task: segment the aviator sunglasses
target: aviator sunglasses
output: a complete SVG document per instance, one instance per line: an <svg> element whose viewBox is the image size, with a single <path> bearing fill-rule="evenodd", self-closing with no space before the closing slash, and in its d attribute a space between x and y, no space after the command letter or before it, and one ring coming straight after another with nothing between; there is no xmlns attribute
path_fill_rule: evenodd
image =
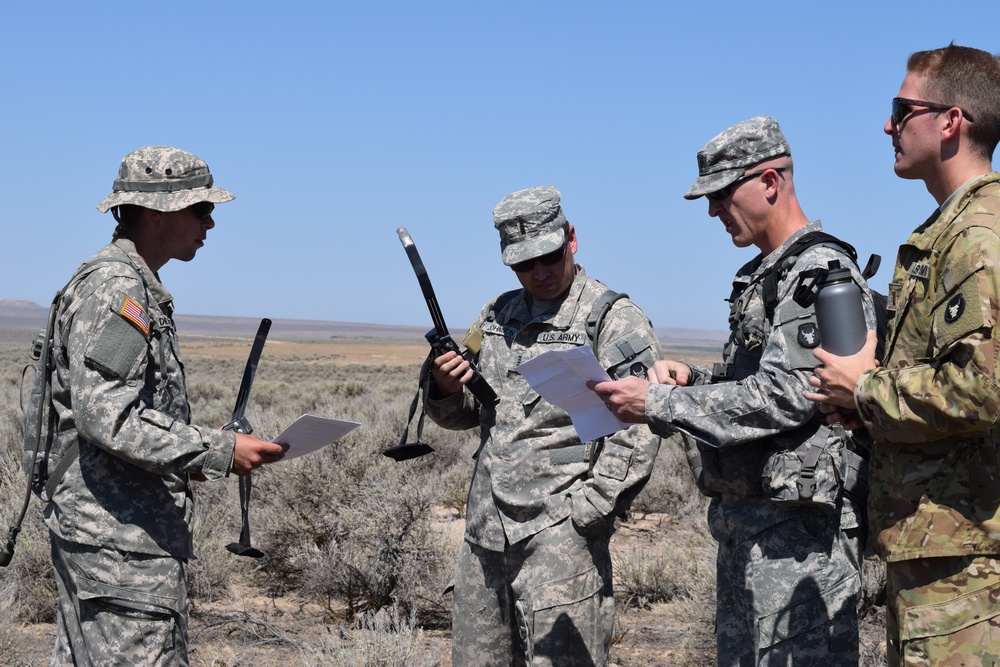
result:
<svg viewBox="0 0 1000 667"><path fill-rule="evenodd" d="M204 201L195 204L190 207L195 217L201 220L205 220L209 218L214 210L215 204L211 202Z"/></svg>
<svg viewBox="0 0 1000 667"><path fill-rule="evenodd" d="M736 186L742 182L765 173L769 169L765 169L753 173L747 174L737 179L723 188L706 194L706 198L716 201L721 201L727 199L732 193ZM780 174L787 168L782 167L777 167L772 169Z"/></svg>
<svg viewBox="0 0 1000 667"><path fill-rule="evenodd" d="M557 263L563 259L568 242L568 237L560 248L547 254L510 265L511 270L519 273L533 270L537 261L543 265L550 266Z"/></svg>
<svg viewBox="0 0 1000 667"><path fill-rule="evenodd" d="M967 121L973 122L972 116L960 107L953 105L896 97L892 99L891 114L891 121L896 126L900 125L905 118L914 111L914 107L920 107L940 111L945 111L952 108L958 108Z"/></svg>

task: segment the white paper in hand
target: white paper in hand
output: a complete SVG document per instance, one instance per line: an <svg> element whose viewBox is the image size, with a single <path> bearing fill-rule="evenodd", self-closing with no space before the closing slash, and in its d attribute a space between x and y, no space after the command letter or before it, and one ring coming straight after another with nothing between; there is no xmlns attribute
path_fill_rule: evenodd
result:
<svg viewBox="0 0 1000 667"><path fill-rule="evenodd" d="M589 346L582 346L572 349L547 351L521 364L516 369L545 400L568 412L581 441L585 442L612 434L629 426L615 417L596 394L585 385L587 381L611 381L610 377L600 364Z"/></svg>
<svg viewBox="0 0 1000 667"><path fill-rule="evenodd" d="M282 459L285 460L314 452L342 437L359 426L358 422L331 419L308 414L304 414L282 431L272 442L279 444L288 444L289 448Z"/></svg>

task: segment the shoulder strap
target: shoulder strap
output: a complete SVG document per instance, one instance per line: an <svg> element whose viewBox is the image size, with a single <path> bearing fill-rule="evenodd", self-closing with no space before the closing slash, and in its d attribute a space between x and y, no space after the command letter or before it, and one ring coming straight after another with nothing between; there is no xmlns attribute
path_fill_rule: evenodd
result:
<svg viewBox="0 0 1000 667"><path fill-rule="evenodd" d="M117 262L129 265L134 268L148 295L148 286L142 273L126 255L126 260L112 257L104 257L90 260L79 268L63 288L57 294L50 309L50 320L54 325L55 315L61 296L72 283L86 275L99 265L112 262ZM55 491L66 472L79 455L79 440L75 440L66 449L55 468L50 472L44 486L45 492L45 498L51 499ZM51 348L54 331L50 330L45 345ZM44 383L49 386L51 380L51 373L46 369ZM43 390L42 397L48 395L51 401L51 393ZM36 439L40 439L40 428L36 432ZM150 325L152 329L155 325L151 320ZM38 445L36 442L36 456ZM51 404L47 408L52 409Z"/></svg>
<svg viewBox="0 0 1000 667"><path fill-rule="evenodd" d="M771 266L765 273L762 280L763 296L766 317L768 322L772 321L778 300L778 283L794 265L798 258L804 251L813 246L821 244L835 245L839 247L850 257L853 262L857 263L857 253L853 246L830 234L820 231L815 231L804 234L793 242Z"/></svg>
<svg viewBox="0 0 1000 667"><path fill-rule="evenodd" d="M489 307L486 320L491 322L495 321L496 314L504 309L522 290L517 289L505 292L498 296Z"/></svg>
<svg viewBox="0 0 1000 667"><path fill-rule="evenodd" d="M597 300L594 304L588 317L586 323L586 331L590 345L596 353L599 348L599 338L603 325L603 321L615 302L623 298L628 298L627 293L619 293L608 288Z"/></svg>

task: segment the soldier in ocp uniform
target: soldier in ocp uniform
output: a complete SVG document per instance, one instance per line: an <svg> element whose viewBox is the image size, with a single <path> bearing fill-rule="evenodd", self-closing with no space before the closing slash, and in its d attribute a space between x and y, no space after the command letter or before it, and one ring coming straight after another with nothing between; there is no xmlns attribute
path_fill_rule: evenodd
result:
<svg viewBox="0 0 1000 667"><path fill-rule="evenodd" d="M717 541L717 661L720 666L775 665L817 666L856 665L859 658L856 606L860 589L859 533L864 491L863 462L840 427L826 427L815 406L801 395L816 361L811 352L819 342L814 309L797 304L792 295L801 273L840 261L862 288L868 329L876 329L871 294L853 261L838 244L818 244L777 262L797 239L822 227L804 215L795 193L791 152L778 123L771 117L755 117L732 126L709 141L698 154L699 176L684 198L707 197L709 215L720 219L737 247L757 246L761 253L737 272L730 300L730 337L724 349L724 361L711 370L675 361L660 361L647 377L597 384L593 387L623 421L646 422L653 432L666 436L675 430L686 434L689 460L701 491L712 497L708 516L710 532ZM776 278L774 312L768 317L764 294L768 275Z"/></svg>
<svg viewBox="0 0 1000 667"><path fill-rule="evenodd" d="M111 210L118 223L112 241L77 271L59 302L53 340L52 400L59 421L49 469L66 469L50 479L53 491L43 513L49 529L59 597L53 665L188 665L185 563L193 556L191 479L214 480L233 474L244 475L263 464L279 460L287 447L192 423L170 296L156 272L171 259L191 261L214 225L213 206L234 199L234 194L215 186L206 162L191 153L164 146L147 146L124 156L111 194L96 206L102 213Z"/></svg>
<svg viewBox="0 0 1000 667"><path fill-rule="evenodd" d="M822 366L816 372L808 395L850 428L865 428L873 439L869 516L877 553L887 561L886 617L889 665L1000 665L1000 424L1000 269L1000 173L992 170L991 159L1000 139L1000 56L953 44L944 48L913 53L884 131L893 139L895 173L901 178L922 180L938 206L900 248L889 292L889 330L883 367L874 366L874 339L857 355L839 358L817 350Z"/></svg>
<svg viewBox="0 0 1000 667"><path fill-rule="evenodd" d="M453 594L452 663L456 667L564 666L599 667L606 664L614 626L614 602L609 542L615 523L648 480L660 440L643 427L632 427L595 442L581 442L567 413L539 396L516 369L519 364L546 351L589 346L613 378L647 371L659 357L659 343L650 323L641 310L626 298L615 301L592 339L586 322L608 289L573 261L578 245L577 234L562 212L560 192L546 185L516 192L505 197L493 210L494 223L499 232L503 263L512 269L523 288L506 293L486 305L463 342L471 349L478 349L478 367L500 399L496 405L481 405L464 385L473 377L469 363L451 351L435 359L426 408L431 419L450 429L482 428L467 506L465 536L457 560Z"/></svg>

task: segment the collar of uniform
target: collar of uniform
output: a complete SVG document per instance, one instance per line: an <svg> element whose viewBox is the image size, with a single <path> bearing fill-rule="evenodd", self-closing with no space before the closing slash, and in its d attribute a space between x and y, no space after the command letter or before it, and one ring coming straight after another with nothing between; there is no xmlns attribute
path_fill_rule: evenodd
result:
<svg viewBox="0 0 1000 667"><path fill-rule="evenodd" d="M587 282L587 275L582 265L576 264L576 275L566 295L551 321L551 326L556 329L565 330L569 328L576 319L577 312L581 306L580 300L584 292L584 288Z"/></svg>
<svg viewBox="0 0 1000 667"><path fill-rule="evenodd" d="M942 236L958 230L954 230L952 224L959 216L963 215L971 202L980 195L980 190L988 185L1000 182L1000 172L994 171L973 179L965 184L947 199L943 208L936 209L925 222L916 228L906 243L923 251L929 251L938 241Z"/></svg>
<svg viewBox="0 0 1000 667"><path fill-rule="evenodd" d="M574 319L587 278L584 268L576 263L576 274L573 282L556 310L551 312L553 317L546 323L556 329L566 329L570 327ZM509 311L508 323L514 322L523 326L532 320L528 303L528 296L526 291L522 289ZM572 307L567 307L567 304L572 304Z"/></svg>
<svg viewBox="0 0 1000 667"><path fill-rule="evenodd" d="M820 220L816 220L810 222L801 228L797 230L790 236L778 247L766 256L761 253L756 256L752 261L742 267L737 276L752 274L756 276L761 274L773 265L784 252L796 240L807 233L818 231L822 231L822 224Z"/></svg>
<svg viewBox="0 0 1000 667"><path fill-rule="evenodd" d="M114 245L128 256L134 267L141 272L153 300L162 307L172 302L172 296L160 281L157 274L151 270L136 249L132 241L124 238L119 238L112 241Z"/></svg>

